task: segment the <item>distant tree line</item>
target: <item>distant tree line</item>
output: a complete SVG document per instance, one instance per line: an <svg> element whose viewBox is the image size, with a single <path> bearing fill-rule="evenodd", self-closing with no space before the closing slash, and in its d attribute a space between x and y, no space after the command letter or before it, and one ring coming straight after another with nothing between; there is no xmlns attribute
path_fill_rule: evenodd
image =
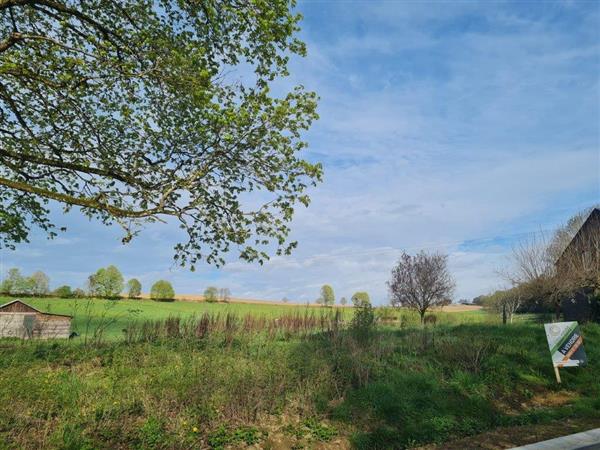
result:
<svg viewBox="0 0 600 450"><path fill-rule="evenodd" d="M231 293L229 288L219 288L214 286L210 286L205 289L203 293L203 297L204 301L211 303L219 302L228 303L231 298Z"/></svg>
<svg viewBox="0 0 600 450"><path fill-rule="evenodd" d="M10 268L7 276L0 285L0 293L4 295L16 295L39 296L46 296L49 292L49 277L44 273L38 270L29 276L23 276L18 268Z"/></svg>
<svg viewBox="0 0 600 450"><path fill-rule="evenodd" d="M117 299L123 296L132 299L140 299L142 292L142 284L138 279L132 278L125 283L125 279L119 269L113 265L101 268L87 278L86 289L76 288L66 285L59 286L54 290L50 291L50 279L44 272L38 271L28 276L23 276L18 268L9 269L8 274L0 284L0 295L38 297L81 298L87 297L113 299ZM175 292L170 282L162 279L153 284L150 290L150 298L159 301L173 301L175 297Z"/></svg>

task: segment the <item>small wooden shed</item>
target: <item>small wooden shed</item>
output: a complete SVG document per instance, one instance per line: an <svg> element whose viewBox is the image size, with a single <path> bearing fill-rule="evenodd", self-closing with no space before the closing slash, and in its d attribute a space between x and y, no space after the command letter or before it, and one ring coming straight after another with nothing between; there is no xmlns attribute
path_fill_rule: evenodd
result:
<svg viewBox="0 0 600 450"><path fill-rule="evenodd" d="M69 338L71 331L71 324L72 316L47 313L38 310L20 300L15 300L0 306L0 338L5 337L15 337L24 339L39 338L37 339Z"/></svg>

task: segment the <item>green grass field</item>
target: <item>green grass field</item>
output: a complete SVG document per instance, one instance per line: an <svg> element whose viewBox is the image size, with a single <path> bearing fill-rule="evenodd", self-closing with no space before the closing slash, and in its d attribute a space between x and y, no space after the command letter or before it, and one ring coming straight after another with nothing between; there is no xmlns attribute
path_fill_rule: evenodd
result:
<svg viewBox="0 0 600 450"><path fill-rule="evenodd" d="M278 305L231 303L214 303L181 301L169 302L158 302L150 300L114 300L92 299L26 298L25 302L42 311L73 316L72 329L82 336L94 330L102 323L109 325L104 336L109 339L115 339L122 336L122 329L132 322L137 321L165 319L171 317L187 317L198 316L205 313L225 315L230 314L241 316L249 315L269 317L277 317L287 314L302 313L306 311L317 313L323 309L298 305ZM343 313L347 316L351 315L351 310L344 308ZM0 304L14 299L8 298L0 298ZM88 318L92 319L88 327Z"/></svg>
<svg viewBox="0 0 600 450"><path fill-rule="evenodd" d="M584 325L583 329L589 367L562 370L563 385L556 384L542 325L529 317L520 317L516 324L503 326L485 312L439 313L438 326L421 329L413 313L395 312L398 320L379 325L367 335L356 335L350 328L302 335L221 330L199 338L193 335L161 336L149 341L129 342L119 338L85 344L82 339L55 341L0 340L0 449L40 448L89 449L101 448L172 449L209 448L403 449L428 444L440 444L506 426L525 428L557 422L556 433L560 433L560 420L600 425L600 325ZM138 320L190 316L204 312L277 316L297 307L230 304L158 303L143 301L116 301L108 307L111 314L121 314L136 306ZM44 310L49 301L52 312L71 313L71 300L40 300L29 302ZM97 317L105 312L107 302L93 300L90 312ZM119 327L128 324L120 317L112 336L119 336ZM353 309L344 312L349 320Z"/></svg>
<svg viewBox="0 0 600 450"><path fill-rule="evenodd" d="M302 305L227 303L215 303L180 301L170 302L158 302L150 300L127 300L36 298L25 298L25 302L42 311L73 316L72 329L82 336L91 332L103 324L108 325L103 337L110 339L117 339L122 336L122 331L131 321L160 320L170 317L187 317L198 316L205 313L225 315L232 314L239 316L251 315L273 318L291 314L320 314L330 310L326 308L310 307ZM487 322L488 323L498 323L498 317L489 315L482 311L472 311L457 313L442 312L435 312L441 323L450 324ZM394 318L399 319L402 315L409 324L416 324L419 318L410 311L394 312ZM352 308L340 308L343 317L348 320L352 315ZM15 298L0 297L0 305Z"/></svg>

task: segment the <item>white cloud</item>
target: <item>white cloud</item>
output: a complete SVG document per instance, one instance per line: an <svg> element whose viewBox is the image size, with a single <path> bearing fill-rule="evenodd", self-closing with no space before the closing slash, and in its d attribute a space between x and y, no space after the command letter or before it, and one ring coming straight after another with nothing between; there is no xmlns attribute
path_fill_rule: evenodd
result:
<svg viewBox="0 0 600 450"><path fill-rule="evenodd" d="M330 2L316 5L309 2L298 5L305 16L303 36L309 46L308 59L292 61L292 77L277 84L276 93L299 83L320 93L319 120L307 136L311 148L307 156L325 163L325 183L311 191L313 200L309 209L299 208L293 224L293 236L301 246L291 257L276 257L261 267L233 260L221 271L203 266L194 274L174 267L170 258L178 233L173 227L152 226L129 246L117 246L119 234L78 219L73 219L74 232L65 238L74 240L67 253L40 240L10 256L15 264L34 267L23 251L34 252L58 281L66 281L66 270L76 267L91 271L110 263L118 263L129 276L137 276L146 285L159 278L171 279L179 292L197 293L210 283L230 287L234 295L256 298L314 300L322 283L332 283L338 295L350 296L355 290L368 290L379 303L387 299L385 284L392 266L401 251L436 250L447 252L457 281L456 298L468 298L495 289L503 283L496 271L505 264L510 242L525 233L551 228L600 197L600 144L598 92L599 49L595 27L599 11L585 10L586 5L555 4L557 17L531 3L528 10L502 3L455 2L442 8L419 2L364 2L355 4ZM473 240L480 242L475 250L461 243Z"/></svg>

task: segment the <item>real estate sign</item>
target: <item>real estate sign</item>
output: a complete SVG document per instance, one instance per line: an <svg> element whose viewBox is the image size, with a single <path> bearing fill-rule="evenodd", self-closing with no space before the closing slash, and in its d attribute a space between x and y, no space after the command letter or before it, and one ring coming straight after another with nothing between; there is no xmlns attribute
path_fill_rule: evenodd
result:
<svg viewBox="0 0 600 450"><path fill-rule="evenodd" d="M582 366L587 363L587 359L583 345L583 340L578 322L558 322L544 325L551 355L554 367L557 368L578 366Z"/></svg>

